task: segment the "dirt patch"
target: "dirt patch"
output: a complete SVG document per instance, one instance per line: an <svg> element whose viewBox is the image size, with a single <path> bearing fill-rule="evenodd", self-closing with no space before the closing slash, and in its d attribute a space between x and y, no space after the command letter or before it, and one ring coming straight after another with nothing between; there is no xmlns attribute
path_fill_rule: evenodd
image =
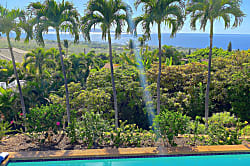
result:
<svg viewBox="0 0 250 166"><path fill-rule="evenodd" d="M37 142L33 141L30 137L24 134L17 134L13 136L8 136L3 138L2 142L0 144L0 151L14 152L29 151L38 151L57 150L68 150L81 149L81 147L80 146L76 144L74 145L70 144L70 140L65 136L62 136L62 138L60 141L56 140L54 140L50 143L44 143L44 144ZM58 139L60 139L59 136Z"/></svg>
<svg viewBox="0 0 250 166"><path fill-rule="evenodd" d="M4 137L0 143L0 152L3 151L12 152L33 151L39 151L60 150L80 150L87 149L87 147L80 143L72 144L70 143L70 139L65 135L55 136L52 141L51 143L45 142L47 143L42 144L38 142L34 142L30 137L24 134L16 134L16 135ZM185 145L186 139L181 138L177 138L176 142L178 143L178 151L181 149L186 152L188 152L192 151L192 146ZM242 144L247 145L249 145L250 142L246 141L243 141ZM168 148L168 151L177 152L175 148L173 147L170 151ZM98 147L101 148L108 148L106 147Z"/></svg>

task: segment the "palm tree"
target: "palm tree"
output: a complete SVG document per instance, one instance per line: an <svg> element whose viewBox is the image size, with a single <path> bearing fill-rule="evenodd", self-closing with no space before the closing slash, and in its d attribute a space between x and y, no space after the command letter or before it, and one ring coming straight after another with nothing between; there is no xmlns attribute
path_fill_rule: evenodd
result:
<svg viewBox="0 0 250 166"><path fill-rule="evenodd" d="M37 20L36 24L35 35L36 40L40 45L44 46L43 33L44 32L48 32L49 27L53 27L56 31L57 41L60 54L60 58L64 79L65 88L66 94L66 102L67 110L68 122L70 125L70 109L69 98L67 82L66 74L65 70L61 43L60 38L60 30L69 30L72 35L74 35L75 42L78 42L79 38L78 29L78 21L79 14L75 8L74 8L72 3L68 2L69 1L64 2L64 0L60 3L58 3L54 0L47 0L43 3L38 2L34 3L31 3L28 8L31 10L32 14L34 14L35 15Z"/></svg>
<svg viewBox="0 0 250 166"><path fill-rule="evenodd" d="M100 25L102 32L102 38L106 40L106 35L108 35L109 51L110 63L111 73L111 77L113 92L114 101L115 115L115 124L118 129L118 111L117 100L115 84L114 79L114 75L112 57L112 50L111 33L110 35L111 28L115 26L115 38L119 37L122 31L122 27L126 21L128 25L128 16L130 9L131 8L120 0L90 0L88 3L85 17L82 18L82 30L84 37L86 40L90 40L90 32L92 27L98 24L100 24Z"/></svg>
<svg viewBox="0 0 250 166"><path fill-rule="evenodd" d="M137 9L140 4L144 4L143 9L144 13L140 16L135 19L135 26L137 26L141 22L146 36L150 37L150 26L154 24L155 22L157 25L158 30L159 52L159 71L157 81L157 114L161 113L160 112L160 87L161 65L161 56L162 52L161 47L161 26L162 22L166 22L165 23L171 30L171 37L175 37L174 36L180 28L181 29L184 23L184 10L183 12L184 3L180 0L136 0L135 5Z"/></svg>
<svg viewBox="0 0 250 166"><path fill-rule="evenodd" d="M200 21L200 29L203 29L204 32L208 22L210 22L210 49L209 53L208 74L207 85L206 89L205 102L205 120L206 128L208 127L209 99L209 91L211 75L211 68L212 52L213 42L214 24L215 20L220 20L220 19L224 20L225 29L230 27L231 20L231 16L235 17L234 18L234 22L233 27L237 27L242 22L243 18L245 15L240 9L240 0L189 0L187 4L187 6L186 10L187 14L191 14L191 21L190 25L193 30L196 30L196 23L199 19Z"/></svg>
<svg viewBox="0 0 250 166"><path fill-rule="evenodd" d="M45 51L44 48L38 48L34 50L33 50L30 52L26 54L25 54L24 58L23 67L26 69L28 65L31 69L33 67L35 72L41 76L44 70L45 65L48 69L49 68L53 66L54 69L56 66L56 62L55 64L54 59L50 59L52 55L52 52L49 50Z"/></svg>
<svg viewBox="0 0 250 166"><path fill-rule="evenodd" d="M18 9L14 10L10 10L3 8L5 7L0 6L0 31L2 34L6 34L8 45L12 60L14 71L17 83L20 96L22 111L24 118L26 117L26 110L24 101L23 96L22 90L19 79L16 67L15 58L13 52L11 43L10 39L10 35L11 31L14 31L16 34L16 40L20 40L21 30L21 28L25 23L22 22L25 17L25 13L22 11ZM27 33L26 40L27 42L31 37L32 39L32 33ZM24 29L25 31L27 30L25 29Z"/></svg>

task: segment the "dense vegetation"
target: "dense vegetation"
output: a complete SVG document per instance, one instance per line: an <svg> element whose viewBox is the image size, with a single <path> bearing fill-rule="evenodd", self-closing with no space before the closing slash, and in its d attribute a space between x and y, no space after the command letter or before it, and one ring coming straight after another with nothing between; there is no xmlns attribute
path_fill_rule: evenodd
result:
<svg viewBox="0 0 250 166"><path fill-rule="evenodd" d="M92 124L85 124L86 126L93 125L99 129L104 128L108 130L100 131L101 135L93 136L87 139L92 140L92 137L101 137L104 139L111 137L102 135L102 132L106 132L115 131L112 127L114 115L114 110L112 106L112 87L110 74L110 70L104 66L108 60L108 54L97 54L92 51L87 54L82 53L78 55L73 54L64 59L67 73L70 101L72 112L73 127L69 125L68 136L72 137L72 141L84 141L88 144L90 143L84 138L90 135L80 136L84 133L73 133L73 131L78 131L87 132L80 123L82 123L87 119ZM186 55L170 47L168 52L173 53L163 57L164 61L162 68L161 95L162 107L158 120L164 120L171 125L176 124L175 134L171 136L172 131L175 127L171 127L171 132L165 133L166 137L170 144L175 145L172 138L178 134L185 134L195 132L189 129L191 125L187 125L190 123L195 123L197 116L204 117L204 99L207 67L206 63L203 59L207 56L208 48L198 50L190 55ZM65 128L66 123L65 120L65 90L63 84L63 78L59 63L59 52L55 49L46 50L39 48L26 55L23 63L17 65L20 66L18 72L22 79L27 81L25 86L22 87L24 94L25 103L28 110L26 125L32 127L27 130L32 133L37 133L51 129L58 131L59 129L55 122L60 122L61 128ZM233 127L239 122L250 121L249 108L249 57L250 51L238 51L228 52L221 49L214 48L214 59L212 65L211 96L210 116L215 113L228 112L235 116L233 119L239 119L229 126L222 124L222 129ZM148 115L145 101L143 97L144 91L149 91L152 96L154 109L157 98L156 89L157 67L157 56L150 59L151 68L145 69L145 74L148 79L148 87L141 86L139 69L133 65L129 65L127 61L123 58L125 54L130 57L135 56L125 52L120 54L114 52L116 65L114 75L116 82L118 105L119 110L118 119L122 121L118 124L121 125L124 121L128 124L136 124L138 132L141 130L149 130L152 136L151 123ZM21 109L17 91L10 89L1 89L0 99L1 103L0 108L4 121L11 123L13 128L20 128L24 122L20 123L23 119L20 115ZM0 71L1 79L9 82L13 80L12 75L13 75L11 63L1 60L2 68ZM169 57L174 58L174 55L182 55L177 57L180 62L179 65L171 65L167 63ZM201 117L197 123L199 123L199 133L204 133L205 128L201 126L204 122ZM156 51L146 51L140 56L145 57L154 55ZM96 146L109 146L109 144L97 145L97 141L92 143ZM39 125L45 118L51 122L46 121L45 125ZM213 141L206 140L205 143L214 145ZM98 123L93 122L92 118L99 118ZM183 122L175 121L176 118L181 119L183 115ZM90 127L88 132L93 132L97 130ZM127 129L123 128L120 134L126 132ZM54 121L53 116L60 118ZM110 145L115 146L113 140ZM183 58L189 62L181 61ZM231 120L226 116L226 120ZM101 125L108 125L109 123L110 127ZM172 119L173 123L168 122ZM36 124L36 127L30 124ZM150 141L150 147L153 140ZM39 126L44 128L36 128Z"/></svg>
<svg viewBox="0 0 250 166"><path fill-rule="evenodd" d="M18 78L27 82L17 92L17 88L0 89L0 139L8 132L23 132L39 143L52 142L52 136L69 137L72 143L81 143L90 148L103 147L154 146L160 137L166 145L175 146L178 134L185 135L186 143L194 145L201 144L240 144L239 135L244 134L249 134L250 109L249 100L250 79L249 75L250 51L228 51L210 46L210 48L200 49L188 55L170 46L161 46L159 41L159 49L149 50L145 42L150 33L150 24L157 22L158 26L158 37L161 41L160 23L166 21L172 29L172 37L183 24L183 6L181 1L177 1L181 6L174 6L163 0L144 5L154 12L155 20L146 13L137 19L136 23L143 22L147 37L140 39L140 48L134 48L132 41L129 45L129 50L123 52L113 49L110 34L110 28L115 24L117 38L121 33L124 22L128 22L128 30L134 31L128 21L129 12L122 1L114 1L118 4L113 5L113 1L89 1L87 16L81 19L81 28L85 38L89 40L89 34L92 26L100 23L103 39L108 35L109 47L109 54L80 50L78 54L69 52L65 40L65 52L61 44L59 30L67 29L75 35L75 42L79 40L77 23L79 15L71 3L67 2L57 3L52 0L48 0L44 3L31 3L28 10L36 16L33 21L20 20L20 24L14 24L26 29L36 25L34 36L38 43L44 45L42 33L50 27L56 28L58 48L47 49L38 47L25 54L22 64L15 63L14 57L12 63L0 59L0 80L9 83ZM209 111L204 112L205 100L209 90L209 107ZM170 5L169 10L159 13L160 4ZM11 42L8 36L8 48L12 51ZM177 17L169 18L174 10ZM100 13L105 10L104 14L98 14L97 9L102 9ZM119 10L124 10L126 14L118 14ZM16 64L15 75L12 68ZM1 33L5 29L0 26ZM143 1L137 1L137 6ZM4 11L0 18L6 15ZM17 17L10 23L15 23ZM28 32L32 36L34 32ZM209 112L209 118L205 115ZM206 88L209 83L210 87Z"/></svg>

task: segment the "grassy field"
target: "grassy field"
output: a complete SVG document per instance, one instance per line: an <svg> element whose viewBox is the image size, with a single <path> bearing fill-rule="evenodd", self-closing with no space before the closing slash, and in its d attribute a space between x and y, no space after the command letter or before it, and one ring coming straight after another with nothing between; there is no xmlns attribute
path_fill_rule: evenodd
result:
<svg viewBox="0 0 250 166"><path fill-rule="evenodd" d="M108 43L98 42L82 42L82 41L77 44L73 43L74 42L69 41L69 45L68 54L72 54L73 53L78 54L83 52L87 53L92 50L96 52L97 53L108 53ZM33 49L40 47L37 43L33 40L28 43L24 43L24 40L18 41L13 40L15 39L11 39L12 47L27 51L31 51ZM7 54L9 54L8 50L5 50L9 47L8 46L6 38L2 37L0 37L0 59L4 59L9 60L10 56ZM120 53L128 50L126 45L112 44L112 48L119 54ZM45 40L45 49L53 48L57 48L57 42L52 40ZM186 53L188 52L189 48L176 47L177 50L182 51ZM17 62L22 62L22 57L22 56L24 56L19 54L14 56L17 57ZM151 49L157 49L157 46L151 46ZM190 49L193 51L196 49ZM65 49L64 46L63 49Z"/></svg>
<svg viewBox="0 0 250 166"><path fill-rule="evenodd" d="M77 54L82 53L85 51L86 53L92 50L93 50L97 53L108 53L108 44L106 43L93 42L89 43L90 42L82 42L82 41L77 44L74 44L74 43L70 41L69 44L69 54L73 53ZM24 41L23 40L19 41L15 41L13 38L11 41L13 47L21 49L27 51L40 47L35 41L31 41L28 43L24 43ZM52 40L46 40L45 43L45 49L54 48L52 47L57 48L57 42ZM118 53L122 52L125 48L126 46L115 44L112 45L112 46L116 51ZM7 42L6 38L0 38L0 48L8 48ZM63 49L65 49L64 46Z"/></svg>

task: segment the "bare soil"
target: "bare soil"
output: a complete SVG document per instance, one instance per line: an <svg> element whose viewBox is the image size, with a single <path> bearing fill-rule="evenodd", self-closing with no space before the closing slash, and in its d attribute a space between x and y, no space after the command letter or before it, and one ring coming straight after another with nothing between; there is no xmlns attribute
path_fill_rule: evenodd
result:
<svg viewBox="0 0 250 166"><path fill-rule="evenodd" d="M11 152L33 151L39 151L58 150L74 150L87 149L87 147L82 144L78 143L72 144L70 143L70 139L64 135L55 136L51 142L46 141L46 143L41 144L43 143L33 141L30 137L24 134L18 134L10 136L5 136L0 143L0 152L4 151ZM186 141L183 137L178 137L176 140L177 143L179 148L184 148L187 152L187 149L192 149L191 146L185 145ZM243 141L242 144L250 144L249 140L247 141ZM98 147L101 148L103 147Z"/></svg>
<svg viewBox="0 0 250 166"><path fill-rule="evenodd" d="M51 142L49 144L48 140L47 142L42 144L43 143L33 141L30 137L24 134L17 134L13 136L8 136L4 137L2 141L0 143L0 152L3 151L12 152L31 151L39 151L58 150L70 150L79 149L83 149L85 148L80 146L82 145L76 144L71 144L69 139L66 136L58 137L57 140L55 139Z"/></svg>

